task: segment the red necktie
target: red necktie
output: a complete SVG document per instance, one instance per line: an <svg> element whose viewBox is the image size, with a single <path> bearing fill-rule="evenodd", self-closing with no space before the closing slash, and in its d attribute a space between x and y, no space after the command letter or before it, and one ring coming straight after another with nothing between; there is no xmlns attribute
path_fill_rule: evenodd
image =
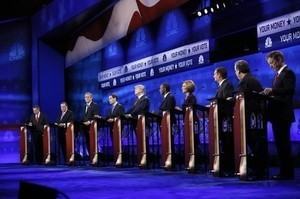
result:
<svg viewBox="0 0 300 199"><path fill-rule="evenodd" d="M275 75L273 82L273 84L274 86L279 75L278 71Z"/></svg>

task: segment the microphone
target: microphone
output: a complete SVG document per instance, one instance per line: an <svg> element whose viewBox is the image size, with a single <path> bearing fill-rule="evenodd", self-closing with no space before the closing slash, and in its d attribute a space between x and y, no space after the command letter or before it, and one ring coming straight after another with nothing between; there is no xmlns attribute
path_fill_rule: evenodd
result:
<svg viewBox="0 0 300 199"><path fill-rule="evenodd" d="M198 95L200 91L201 90L207 86L205 85L203 85L198 88L196 93L195 96L199 96Z"/></svg>

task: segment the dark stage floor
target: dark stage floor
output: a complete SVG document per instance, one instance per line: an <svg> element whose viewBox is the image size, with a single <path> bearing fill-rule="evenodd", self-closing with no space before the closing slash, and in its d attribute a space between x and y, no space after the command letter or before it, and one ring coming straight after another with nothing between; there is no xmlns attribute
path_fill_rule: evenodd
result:
<svg viewBox="0 0 300 199"><path fill-rule="evenodd" d="M44 166L23 166L19 164L0 164L0 199L6 199L18 198L19 186L20 181L24 181L50 187L55 189L62 194L59 198L65 198L63 195L68 196L67 198L79 198L83 199L92 198L137 198L141 199L148 198L204 198L208 199L215 198L261 198L266 199L283 198L287 199L300 198L300 169L296 170L296 179L288 181L274 181L270 180L260 181L239 181L237 177L225 178L216 178L209 174L189 174L183 171L172 172L168 172L159 169L155 170L141 170L137 168L125 168L103 167L95 168L87 166L86 167ZM271 169L270 174L276 173L276 169ZM38 198L46 198L42 196Z"/></svg>

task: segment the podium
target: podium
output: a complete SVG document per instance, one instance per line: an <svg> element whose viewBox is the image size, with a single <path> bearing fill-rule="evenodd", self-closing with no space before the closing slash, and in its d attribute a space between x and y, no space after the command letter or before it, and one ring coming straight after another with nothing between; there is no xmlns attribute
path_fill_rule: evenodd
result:
<svg viewBox="0 0 300 199"><path fill-rule="evenodd" d="M267 101L267 97L253 92L240 92L236 94L236 101L234 107L234 145L235 167L235 171L239 176L240 180L250 180L258 178L263 179L268 177L268 153L267 130L266 111Z"/></svg>
<svg viewBox="0 0 300 199"><path fill-rule="evenodd" d="M74 124L72 123L67 123L67 126L65 134L66 140L66 164L71 165L73 164L75 159L74 144Z"/></svg>
<svg viewBox="0 0 300 199"><path fill-rule="evenodd" d="M89 127L89 150L90 164L94 166L96 166L98 163L98 136L97 125L97 121L93 119Z"/></svg>
<svg viewBox="0 0 300 199"><path fill-rule="evenodd" d="M22 164L24 164L28 163L28 154L29 156L28 149L28 127L31 128L31 136L33 136L34 131L33 131L31 126L21 126L20 129L20 160ZM50 128L48 125L44 125L43 130L42 137L42 141L43 159L45 164L49 164L51 160L51 156L50 137Z"/></svg>
<svg viewBox="0 0 300 199"><path fill-rule="evenodd" d="M183 111L175 109L171 109L170 111L164 111L163 114L161 121L161 164L164 169L168 171L174 170L175 169L177 164L179 164L180 171L184 161L185 160L182 161L184 154L182 145L184 145L184 140L182 139L183 135L182 128L183 130ZM177 153L176 151L177 148Z"/></svg>
<svg viewBox="0 0 300 199"><path fill-rule="evenodd" d="M50 127L48 125L44 125L43 133L42 137L43 135L43 155L45 162L45 164L49 164L51 159L50 142Z"/></svg>
<svg viewBox="0 0 300 199"><path fill-rule="evenodd" d="M116 167L122 167L123 163L122 153L123 153L122 147L121 130L122 129L121 122L121 118L117 117L118 118L114 118L113 128L112 133L113 131L113 138L112 136L113 142L113 149L114 163Z"/></svg>
<svg viewBox="0 0 300 199"><path fill-rule="evenodd" d="M27 127L25 126L21 126L20 129L20 162L23 164L27 164L29 160L28 159L28 154L29 156L28 149L28 134Z"/></svg>
<svg viewBox="0 0 300 199"><path fill-rule="evenodd" d="M148 145L146 135L146 119L145 115L139 115L138 118L136 129L137 147L137 160L138 166L142 169L146 169L147 167L147 157L148 153L147 146Z"/></svg>
<svg viewBox="0 0 300 199"><path fill-rule="evenodd" d="M160 116L156 114L148 112L146 113L138 116L137 126L136 127L137 149L137 162L139 166L141 169L145 169L149 168L151 162L150 161L150 155L151 155L156 158L152 158L153 162L153 168L155 165L155 159L159 159L159 152L155 154L155 151L158 151L159 147L158 148L159 142L159 134L158 132L159 128L158 121L161 120ZM149 145L150 139L150 137L151 139L151 149Z"/></svg>
<svg viewBox="0 0 300 199"><path fill-rule="evenodd" d="M196 136L196 134L200 134L201 129L199 128L202 128L203 134L203 143L205 146L206 142L205 133L205 122L206 124L205 118L208 114L208 108L204 106L198 105L194 105L190 106L186 106L185 108L184 121L184 142L185 164L185 168L187 169L189 173L193 173L198 171L199 169L200 156L203 155L202 156L204 160L204 170L207 170L207 166L205 161L206 157L206 147L204 146L203 148L203 152L204 153L200 154L200 137ZM200 119L198 122L198 113L196 112L200 112L199 117L200 115ZM202 123L202 126L200 126L200 123Z"/></svg>
<svg viewBox="0 0 300 199"><path fill-rule="evenodd" d="M234 174L234 152L233 148L234 144L233 135L233 110L234 102L221 98L210 98L209 119L209 169L215 177L230 176Z"/></svg>
<svg viewBox="0 0 300 199"><path fill-rule="evenodd" d="M171 114L169 111L165 111L164 110L163 115L161 122L161 150L162 162L161 160L164 169L167 170L171 170L174 166L174 141L172 137L172 131Z"/></svg>
<svg viewBox="0 0 300 199"><path fill-rule="evenodd" d="M123 114L122 116L114 118L113 126L112 131L113 137L112 135L113 145L113 155L114 163L116 167L131 166L133 166L134 162L136 161L134 156L136 151L134 147L135 147L135 141L134 132L132 131L136 130L132 127L136 127L137 123L137 120L133 118L126 118ZM125 162L127 163L125 166Z"/></svg>

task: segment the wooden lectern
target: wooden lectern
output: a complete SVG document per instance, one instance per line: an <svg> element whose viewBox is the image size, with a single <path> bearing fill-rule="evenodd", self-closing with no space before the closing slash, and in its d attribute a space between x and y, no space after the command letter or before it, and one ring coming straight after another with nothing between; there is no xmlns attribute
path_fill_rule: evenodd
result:
<svg viewBox="0 0 300 199"><path fill-rule="evenodd" d="M50 141L50 127L48 125L44 125L43 136L42 134L43 138L43 155L45 164L49 164L51 159Z"/></svg>
<svg viewBox="0 0 300 199"><path fill-rule="evenodd" d="M202 125L203 130L204 144L205 146L205 126L205 118L207 113L209 109L206 107L199 105L194 105L192 106L186 106L185 108L184 121L184 138L185 168L189 171L187 172L193 173L197 172L199 169L198 167L199 165L197 160L199 160L201 155L200 152L200 137L196 136L196 132L200 134L200 127L198 119L197 110L201 111L201 116L203 127ZM204 146L203 151L203 158L205 159L206 153L205 155L206 150ZM204 163L205 167L206 167L205 161Z"/></svg>
<svg viewBox="0 0 300 199"><path fill-rule="evenodd" d="M114 162L116 167L122 167L123 163L122 154L122 146L121 131L122 127L121 126L121 118L117 117L119 118L114 118L113 131L113 138L112 136L113 142L113 150Z"/></svg>
<svg viewBox="0 0 300 199"><path fill-rule="evenodd" d="M23 164L27 164L29 160L28 159L28 141L27 143L28 136L27 127L25 126L21 126L20 129L20 162Z"/></svg>
<svg viewBox="0 0 300 199"><path fill-rule="evenodd" d="M97 121L95 120L93 120L90 125L89 130L89 137L90 147L89 151L90 161L91 165L96 166L98 162L98 138L97 125Z"/></svg>
<svg viewBox="0 0 300 199"><path fill-rule="evenodd" d="M195 155L195 146L194 141L195 143L194 128L194 121L193 114L194 116L193 108L191 107L187 107L186 110L184 120L184 142L185 162L185 167L189 172L193 172L196 170Z"/></svg>
<svg viewBox="0 0 300 199"><path fill-rule="evenodd" d="M67 126L65 134L66 140L66 164L71 165L73 164L75 159L74 154L74 124L72 123L67 123Z"/></svg>
<svg viewBox="0 0 300 199"><path fill-rule="evenodd" d="M20 160L22 164L24 164L28 163L28 130L27 126L21 126L20 129ZM50 133L50 128L48 125L44 125L42 137L43 153L43 159L45 164L49 164L51 160ZM30 132L33 133L35 132Z"/></svg>
<svg viewBox="0 0 300 199"><path fill-rule="evenodd" d="M175 164L173 160L174 158L174 149L173 151L174 145L174 141L172 137L172 126L170 113L169 111L165 111L164 110L163 115L161 122L161 144L162 164L164 169L166 170L170 170L174 167L174 163Z"/></svg>
<svg viewBox="0 0 300 199"><path fill-rule="evenodd" d="M240 92L236 94L236 100L234 108L234 143L235 165L235 170L241 180L264 179L268 177L268 167L267 163L268 155L267 128L266 113L265 115L266 107L266 103L267 97L253 92Z"/></svg>
<svg viewBox="0 0 300 199"><path fill-rule="evenodd" d="M234 143L233 136L233 108L234 102L221 98L210 98L209 121L209 169L215 177L230 176L234 174L234 152L233 147Z"/></svg>
<svg viewBox="0 0 300 199"><path fill-rule="evenodd" d="M138 166L143 169L144 169L148 168L147 161L147 152L148 154L147 146L146 129L146 119L145 115L139 115L138 118L136 129L137 147L137 158Z"/></svg>

